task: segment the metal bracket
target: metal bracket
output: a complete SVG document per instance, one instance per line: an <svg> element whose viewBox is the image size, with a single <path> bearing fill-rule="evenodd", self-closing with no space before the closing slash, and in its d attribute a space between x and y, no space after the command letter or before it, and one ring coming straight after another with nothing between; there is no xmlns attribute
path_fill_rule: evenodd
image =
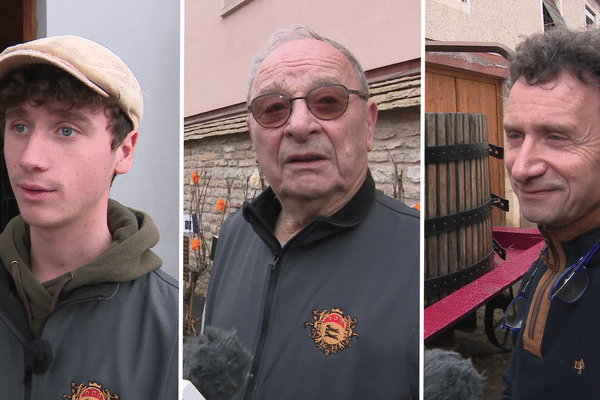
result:
<svg viewBox="0 0 600 400"><path fill-rule="evenodd" d="M493 247L495 251L499 256L502 260L506 260L506 249L501 246L499 242L495 239L493 239Z"/></svg>
<svg viewBox="0 0 600 400"><path fill-rule="evenodd" d="M494 145L490 143L489 146L489 155L492 157L499 159L504 159L504 148L499 146Z"/></svg>
<svg viewBox="0 0 600 400"><path fill-rule="evenodd" d="M510 211L509 210L509 201L498 196L492 193L491 196L492 197L491 204L495 206L506 212Z"/></svg>

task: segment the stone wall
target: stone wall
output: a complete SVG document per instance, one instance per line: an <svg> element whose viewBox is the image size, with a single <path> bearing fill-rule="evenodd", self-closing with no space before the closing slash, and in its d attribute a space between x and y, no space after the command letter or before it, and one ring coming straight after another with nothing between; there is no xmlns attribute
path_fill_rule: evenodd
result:
<svg viewBox="0 0 600 400"><path fill-rule="evenodd" d="M391 159L396 163L398 172L401 176L404 195L401 200L409 206L414 206L420 202L420 116L418 107L406 109L395 109L384 111L380 111L375 134L374 148L369 154L369 167L376 183L377 188L387 195L394 197L392 185L394 180L394 164Z"/></svg>

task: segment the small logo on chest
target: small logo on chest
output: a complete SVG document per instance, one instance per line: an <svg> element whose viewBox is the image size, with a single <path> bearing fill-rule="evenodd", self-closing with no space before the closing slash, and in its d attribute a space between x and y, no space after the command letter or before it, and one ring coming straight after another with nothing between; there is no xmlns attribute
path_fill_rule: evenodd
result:
<svg viewBox="0 0 600 400"><path fill-rule="evenodd" d="M574 365L574 369L578 370L578 373L581 374L582 374L583 369L585 368L584 361L583 359L579 360L576 360Z"/></svg>
<svg viewBox="0 0 600 400"><path fill-rule="evenodd" d="M94 382L90 382L87 386L83 384L77 385L74 381L71 385L72 395L63 395L63 398L67 398L73 400L119 400L119 396L117 394L111 395L108 389L102 389L102 386L99 384Z"/></svg>
<svg viewBox="0 0 600 400"><path fill-rule="evenodd" d="M322 351L326 357L333 353L334 354L338 353L348 347L351 347L351 342L354 336L359 337L360 334L353 332L358 322L357 318L352 319L350 315L345 315L343 310L333 307L331 312L326 309L322 311L317 310L313 310L313 314L314 322L307 322L304 326L312 326L312 330L308 337L313 339L317 348Z"/></svg>

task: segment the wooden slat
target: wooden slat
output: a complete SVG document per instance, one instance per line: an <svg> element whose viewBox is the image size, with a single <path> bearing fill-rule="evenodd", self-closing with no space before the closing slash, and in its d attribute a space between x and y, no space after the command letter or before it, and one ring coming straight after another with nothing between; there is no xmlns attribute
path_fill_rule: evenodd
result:
<svg viewBox="0 0 600 400"><path fill-rule="evenodd" d="M425 169L426 177L426 185L427 193L425 201L425 218L432 218L438 215L437 204L438 193L437 178L437 164L428 164ZM438 253L437 246L437 237L430 237L425 242L425 251L424 264L426 277L433 277L437 276ZM436 114L426 114L425 119L425 146L434 146L436 142ZM426 300L426 305L428 305L429 300Z"/></svg>
<svg viewBox="0 0 600 400"><path fill-rule="evenodd" d="M457 197L457 190L464 178L458 175L457 174L457 161L448 163L448 171L446 184L448 192L448 214L455 214L458 212ZM456 271L462 267L458 263L458 231L455 230L448 233L447 251L448 255L447 263L448 263L447 273L451 273ZM461 129L456 122L459 117L455 114L450 114L446 116L447 136L447 140L448 144L456 144L458 133Z"/></svg>
<svg viewBox="0 0 600 400"><path fill-rule="evenodd" d="M447 163L441 163L437 165L438 171L437 186L438 184L438 216L444 216L448 215L448 167ZM438 237L438 255L437 276L443 276L448 274L448 255L447 251L448 247L448 233L444 232L437 235ZM448 145L446 129L447 127L445 122L447 114L436 114L436 126L437 130L436 135L436 146ZM441 294L439 298L443 297L446 294Z"/></svg>

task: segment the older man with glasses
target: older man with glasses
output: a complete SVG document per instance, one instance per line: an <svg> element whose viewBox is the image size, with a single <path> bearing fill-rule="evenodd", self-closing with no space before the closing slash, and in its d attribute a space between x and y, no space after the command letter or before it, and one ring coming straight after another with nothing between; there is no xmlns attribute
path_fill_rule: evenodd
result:
<svg viewBox="0 0 600 400"><path fill-rule="evenodd" d="M596 31L572 32L557 29L527 38L518 48L511 63L510 91L504 121L506 135L505 156L508 174L523 216L538 225L546 240L547 245L524 278L521 290L507 311L505 326L514 331L514 348L511 363L504 376L506 389L502 399L598 399L597 379L600 375L600 353L598 305L600 301L600 251L600 180L600 33Z"/></svg>
<svg viewBox="0 0 600 400"><path fill-rule="evenodd" d="M239 396L246 399L315 399L418 398L419 314L419 216L416 211L376 190L367 165L367 153L372 149L377 113L376 103L369 99L367 82L362 68L350 51L304 27L294 27L273 34L264 52L257 56L250 81L248 126L256 154L256 161L270 186L254 201L228 219L221 232L206 303L205 324L236 330L253 357L247 381Z"/></svg>

